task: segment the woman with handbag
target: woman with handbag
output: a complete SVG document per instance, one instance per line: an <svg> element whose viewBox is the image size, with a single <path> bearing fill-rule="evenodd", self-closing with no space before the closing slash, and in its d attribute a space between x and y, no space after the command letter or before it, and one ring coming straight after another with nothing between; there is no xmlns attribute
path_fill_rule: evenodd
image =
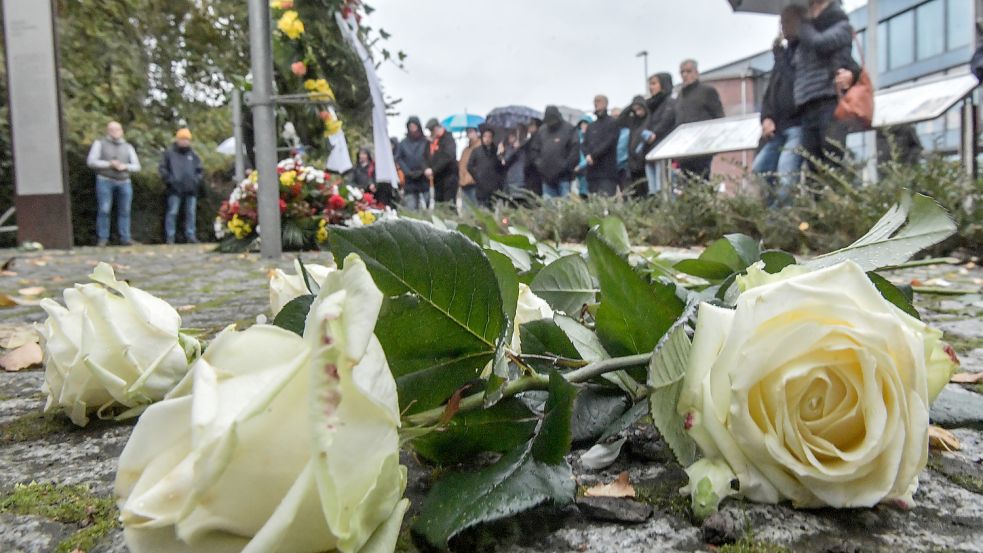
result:
<svg viewBox="0 0 983 553"><path fill-rule="evenodd" d="M793 61L795 69L794 94L795 102L801 116L802 128L802 146L806 154L811 169L815 170L816 166L837 159L845 141L848 126L836 123L835 115L842 90L849 89L861 76L861 67L852 58L853 30L846 14L836 0L810 0L808 18L802 22L799 33L799 45Z"/></svg>

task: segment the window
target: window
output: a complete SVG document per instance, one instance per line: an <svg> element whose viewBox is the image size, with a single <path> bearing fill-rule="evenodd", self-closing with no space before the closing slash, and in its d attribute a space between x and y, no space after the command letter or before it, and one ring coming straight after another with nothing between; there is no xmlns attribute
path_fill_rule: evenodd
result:
<svg viewBox="0 0 983 553"><path fill-rule="evenodd" d="M947 17L948 21L947 44L947 50L955 50L970 45L973 41L973 13L972 0L947 0Z"/></svg>
<svg viewBox="0 0 983 553"><path fill-rule="evenodd" d="M886 22L883 22L878 25L877 34L877 48L878 56L877 65L878 71L883 72L887 71L889 69L888 62L888 26Z"/></svg>
<svg viewBox="0 0 983 553"><path fill-rule="evenodd" d="M856 40L854 41L852 53L855 60L866 60L866 31L859 31L856 36Z"/></svg>
<svg viewBox="0 0 983 553"><path fill-rule="evenodd" d="M913 63L915 51L914 45L915 29L915 22L914 11L908 11L889 20L888 47L889 69L896 69Z"/></svg>
<svg viewBox="0 0 983 553"><path fill-rule="evenodd" d="M944 11L945 5L943 0L934 0L920 6L916 9L917 53L917 60L924 60L942 54L945 50L945 15Z"/></svg>

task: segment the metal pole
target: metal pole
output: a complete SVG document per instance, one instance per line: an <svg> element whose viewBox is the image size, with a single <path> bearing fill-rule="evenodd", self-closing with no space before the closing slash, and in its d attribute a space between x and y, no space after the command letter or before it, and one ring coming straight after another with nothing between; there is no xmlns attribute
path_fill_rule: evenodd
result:
<svg viewBox="0 0 983 553"><path fill-rule="evenodd" d="M242 122L242 92L238 87L232 90L231 102L233 125L233 137L235 144L235 179L236 183L241 183L245 177L245 165L244 136Z"/></svg>
<svg viewBox="0 0 983 553"><path fill-rule="evenodd" d="M649 76L648 65L648 56L649 54L647 49L636 54L636 57L642 57L643 59L644 82L645 84L643 89L645 94L649 93L648 92L648 80Z"/></svg>
<svg viewBox="0 0 983 553"><path fill-rule="evenodd" d="M866 41L864 64L875 92L879 83L878 50L878 26L879 22L878 7L878 0L867 0L867 14ZM866 170L865 180L869 183L875 183L879 180L877 162L877 148L876 131L872 130L864 133L864 150L868 160Z"/></svg>
<svg viewBox="0 0 983 553"><path fill-rule="evenodd" d="M961 152L961 156L965 172L974 182L978 174L977 151L978 121L978 107L976 106L972 96L969 96L965 101L962 107Z"/></svg>
<svg viewBox="0 0 983 553"><path fill-rule="evenodd" d="M268 0L249 0L248 8L251 50L251 69L253 78L252 105L255 139L255 157L258 174L258 205L262 256L266 258L277 258L282 254L279 202L279 188L277 180L276 123L273 102L273 80L271 18Z"/></svg>

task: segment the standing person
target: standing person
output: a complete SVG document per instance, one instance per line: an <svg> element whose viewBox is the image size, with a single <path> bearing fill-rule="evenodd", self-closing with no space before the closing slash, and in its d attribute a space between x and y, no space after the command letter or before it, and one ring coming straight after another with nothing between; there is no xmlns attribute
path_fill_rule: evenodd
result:
<svg viewBox="0 0 983 553"><path fill-rule="evenodd" d="M714 87L704 84L699 80L700 76L697 62L691 59L683 61L680 67L680 72L683 84L676 102L676 124L679 125L716 119L724 117L724 112L718 92ZM687 172L701 179L706 179L710 177L713 155L688 158L679 161L680 170Z"/></svg>
<svg viewBox="0 0 983 553"><path fill-rule="evenodd" d="M580 155L580 144L576 129L564 120L558 108L552 105L546 107L543 124L533 138L533 147L531 148L532 162L542 179L542 194L544 198L566 198L570 193L571 183Z"/></svg>
<svg viewBox="0 0 983 553"><path fill-rule="evenodd" d="M625 120L626 128L629 132L628 153L629 157L627 167L629 183L635 196L645 196L649 190L646 183L645 156L648 150L648 143L647 139L651 134L652 119L646 100L641 96L636 96L626 112ZM640 187L636 188L635 185L640 183Z"/></svg>
<svg viewBox="0 0 983 553"><path fill-rule="evenodd" d="M629 180L629 168L631 132L629 119L632 117L631 113L616 107L611 110L610 116L617 121L619 130L617 146L618 188L624 190Z"/></svg>
<svg viewBox="0 0 983 553"><path fill-rule="evenodd" d="M459 178L456 142L451 133L447 132L436 119L430 119L427 124L427 129L430 134L430 143L427 153L427 168L425 172L426 177L433 180L435 198L435 202L456 204L458 192Z"/></svg>
<svg viewBox="0 0 983 553"><path fill-rule="evenodd" d="M423 210L428 208L430 199L430 186L426 175L427 163L426 159L428 154L429 143L423 133L419 117L411 116L407 122L407 136L398 146L395 157L395 162L405 175L404 198L405 206L411 210Z"/></svg>
<svg viewBox="0 0 983 553"><path fill-rule="evenodd" d="M583 147L586 136L586 132L593 120L590 115L583 115L580 119L576 128L577 132L579 147L579 159L575 169L576 182L577 186L576 193L581 199L585 199L589 197L589 187L586 176L587 164L586 156L584 153Z"/></svg>
<svg viewBox="0 0 983 553"><path fill-rule="evenodd" d="M481 143L479 132L476 128L467 128L466 133L468 144L462 152L459 164L459 184L463 198L473 205L477 205L477 200L475 183L475 179L468 170L468 166L470 158L475 149L479 147Z"/></svg>
<svg viewBox="0 0 983 553"><path fill-rule="evenodd" d="M167 189L167 209L165 219L165 239L167 244L174 244L176 235L176 220L183 203L185 218L183 232L187 243L198 243L196 236L196 212L197 198L203 178L203 168L201 160L191 147L192 134L188 128L182 128L176 132L174 143L164 152L157 170Z"/></svg>
<svg viewBox="0 0 983 553"><path fill-rule="evenodd" d="M608 114L608 98L603 95L597 95L594 100L596 120L588 126L582 146L587 166L585 171L590 193L608 196L613 196L617 193L618 179L618 170L617 149L620 132L620 128L617 121Z"/></svg>
<svg viewBox="0 0 983 553"><path fill-rule="evenodd" d="M528 125L528 138L523 146L526 151L525 185L528 190L537 196L543 196L543 179L535 164L533 150L537 150L536 138L539 131L543 125L543 121L537 118L532 118Z"/></svg>
<svg viewBox="0 0 983 553"><path fill-rule="evenodd" d="M650 76L648 83L650 96L646 103L650 113L648 131L642 133L645 144L643 158L651 151L675 129L676 123L676 110L675 101L672 97L673 83L671 74L664 72ZM662 175L658 168L658 163L645 161L645 168L646 178L648 182L648 191L650 195L655 195L661 192L662 186Z"/></svg>
<svg viewBox="0 0 983 553"><path fill-rule="evenodd" d="M468 172L475 178L476 197L479 205L488 206L494 193L501 190L504 177L505 168L501 156L504 151L501 145L496 147L494 139L494 130L488 126L481 130L481 145L472 152L468 162Z"/></svg>
<svg viewBox="0 0 983 553"><path fill-rule="evenodd" d="M362 146L358 151L356 164L352 172L352 182L359 189L373 193L376 193L375 178L375 163L371 152L369 148Z"/></svg>
<svg viewBox="0 0 983 553"><path fill-rule="evenodd" d="M120 244L126 246L132 244L130 221L132 198L132 184L130 178L131 173L141 171L141 166L134 148L125 139L122 125L116 121L112 121L107 125L106 136L93 143L87 157L87 166L96 173L96 193L98 208L96 229L99 246L107 246L110 235L110 217L114 201L117 207L117 222Z"/></svg>
<svg viewBox="0 0 983 553"><path fill-rule="evenodd" d="M782 37L774 44L774 68L763 98L761 114L762 137L766 142L755 158L752 172L766 175L770 186L769 207L777 207L788 205L792 191L799 178L803 160L799 150L802 144L802 132L801 121L794 95L795 71L793 60L799 44L799 29L806 13L804 6L790 5L781 14Z"/></svg>
<svg viewBox="0 0 983 553"><path fill-rule="evenodd" d="M526 151L521 136L524 132L524 127L508 130L504 152L504 161L506 173L505 178L505 189L506 193L512 196L525 187L526 161Z"/></svg>
<svg viewBox="0 0 983 553"><path fill-rule="evenodd" d="M817 166L838 158L837 150L841 148L846 139L846 126L834 124L834 114L838 101L837 89L846 90L859 78L860 67L852 58L853 30L846 14L836 1L828 0L810 0L807 17L801 24L799 31L799 44L793 60L795 70L794 93L795 103L801 117L802 135L802 147L807 154L810 168L815 170Z"/></svg>

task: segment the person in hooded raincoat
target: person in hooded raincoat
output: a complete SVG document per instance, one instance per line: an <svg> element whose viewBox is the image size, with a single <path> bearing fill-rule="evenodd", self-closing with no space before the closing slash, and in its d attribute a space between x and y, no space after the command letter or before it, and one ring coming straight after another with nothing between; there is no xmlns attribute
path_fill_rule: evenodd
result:
<svg viewBox="0 0 983 553"><path fill-rule="evenodd" d="M564 120L558 108L552 105L546 107L543 124L533 139L532 154L532 161L542 178L543 198L566 198L570 193L571 182L574 177L574 170L577 166L580 158L580 142L576 129Z"/></svg>
<svg viewBox="0 0 983 553"><path fill-rule="evenodd" d="M407 122L407 135L397 148L394 161L405 176L404 195L403 203L409 210L422 210L428 208L430 197L430 185L425 173L427 168L427 151L430 143L424 135L419 117L411 116Z"/></svg>

